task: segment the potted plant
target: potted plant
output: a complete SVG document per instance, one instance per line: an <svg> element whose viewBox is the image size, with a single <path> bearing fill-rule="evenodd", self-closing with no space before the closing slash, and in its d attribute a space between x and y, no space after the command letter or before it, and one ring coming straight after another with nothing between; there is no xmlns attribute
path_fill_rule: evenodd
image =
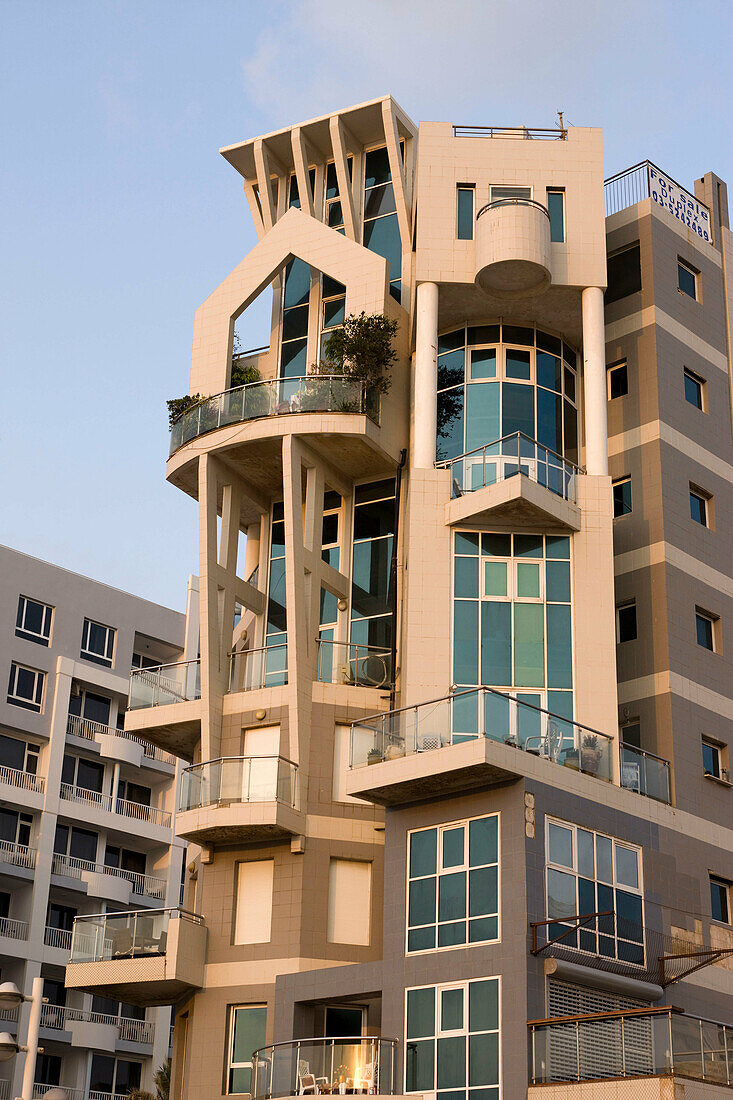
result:
<svg viewBox="0 0 733 1100"><path fill-rule="evenodd" d="M374 747L368 751L367 757L367 761L368 765L376 764L382 761L382 753L378 748Z"/></svg>
<svg viewBox="0 0 733 1100"><path fill-rule="evenodd" d="M601 750L598 738L595 734L585 734L582 741L580 754L581 766L581 771L593 774L597 773L601 758Z"/></svg>

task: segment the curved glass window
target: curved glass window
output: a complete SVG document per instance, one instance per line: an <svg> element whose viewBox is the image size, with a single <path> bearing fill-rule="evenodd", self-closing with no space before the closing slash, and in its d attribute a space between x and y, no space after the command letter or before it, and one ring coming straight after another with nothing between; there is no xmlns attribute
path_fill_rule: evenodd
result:
<svg viewBox="0 0 733 1100"><path fill-rule="evenodd" d="M441 335L438 339L438 429L436 455L438 461L454 458L519 432L577 464L578 460L577 393L577 354L561 338L527 326L493 324L481 326L467 326Z"/></svg>

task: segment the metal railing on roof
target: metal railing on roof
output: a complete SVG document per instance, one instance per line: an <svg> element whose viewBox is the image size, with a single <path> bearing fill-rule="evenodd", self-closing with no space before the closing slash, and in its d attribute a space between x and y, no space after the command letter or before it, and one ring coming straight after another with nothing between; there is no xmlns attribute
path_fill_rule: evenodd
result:
<svg viewBox="0 0 733 1100"><path fill-rule="evenodd" d="M706 204L697 199L694 194L678 183L649 160L645 160L604 180L605 213L607 217L651 197L654 202L669 212L706 242L711 243L713 238L710 211Z"/></svg>
<svg viewBox="0 0 733 1100"><path fill-rule="evenodd" d="M463 125L453 125L453 137L471 137L540 140L567 140L568 128L530 128L525 126L513 127L483 126Z"/></svg>

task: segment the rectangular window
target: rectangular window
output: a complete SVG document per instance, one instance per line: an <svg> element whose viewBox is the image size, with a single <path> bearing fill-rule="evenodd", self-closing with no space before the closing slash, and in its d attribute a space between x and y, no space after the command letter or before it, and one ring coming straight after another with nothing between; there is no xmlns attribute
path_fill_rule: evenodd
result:
<svg viewBox="0 0 733 1100"><path fill-rule="evenodd" d="M490 189L490 202L506 199L532 199L532 186L514 186L492 185Z"/></svg>
<svg viewBox="0 0 733 1100"><path fill-rule="evenodd" d="M731 883L725 880L711 875L710 882L712 919L726 924L730 924L730 899Z"/></svg>
<svg viewBox="0 0 733 1100"><path fill-rule="evenodd" d="M370 941L371 897L371 863L331 858L329 872L328 917L327 942L360 945L368 945Z"/></svg>
<svg viewBox="0 0 733 1100"><path fill-rule="evenodd" d="M559 189L547 189L547 208L550 218L551 243L561 243L565 241L565 190Z"/></svg>
<svg viewBox="0 0 733 1100"><path fill-rule="evenodd" d="M678 258L678 290L696 301L699 297L698 290L698 284L699 272L680 258Z"/></svg>
<svg viewBox="0 0 733 1100"><path fill-rule="evenodd" d="M474 221L475 187L471 185L457 185L457 238L461 240L469 240L474 238Z"/></svg>
<svg viewBox="0 0 733 1100"><path fill-rule="evenodd" d="M364 246L387 260L389 273L391 295L399 302L401 295L402 245L387 147L367 151L365 157L363 242Z"/></svg>
<svg viewBox="0 0 733 1100"><path fill-rule="evenodd" d="M617 641L619 644L628 641L637 639L637 627L636 604L635 600L630 600L616 607Z"/></svg>
<svg viewBox="0 0 733 1100"><path fill-rule="evenodd" d="M623 361L609 367L607 371L608 385L608 399L612 400L628 394L628 371L627 362Z"/></svg>
<svg viewBox="0 0 733 1100"><path fill-rule="evenodd" d="M499 814L411 832L408 838L408 914L407 953L499 941Z"/></svg>
<svg viewBox="0 0 733 1100"><path fill-rule="evenodd" d="M705 381L698 375L685 367L683 372L684 382L684 393L686 401L701 411L705 411L704 403L705 389Z"/></svg>
<svg viewBox="0 0 733 1100"><path fill-rule="evenodd" d="M722 778L722 755L721 746L718 744L703 738L702 743L702 752L703 768L704 774L718 779Z"/></svg>
<svg viewBox="0 0 733 1100"><path fill-rule="evenodd" d="M638 241L607 257L607 289L605 293L605 304L608 305L641 290L640 245Z"/></svg>
<svg viewBox="0 0 733 1100"><path fill-rule="evenodd" d="M83 625L81 648L80 654L81 658L106 667L112 667L113 661L114 645L116 630L113 628L85 618Z"/></svg>
<svg viewBox="0 0 733 1100"><path fill-rule="evenodd" d="M49 645L53 612L53 607L22 595L19 598L16 619L16 636L45 646Z"/></svg>
<svg viewBox="0 0 733 1100"><path fill-rule="evenodd" d="M563 935L562 942L565 946L640 966L644 964L642 869L641 849L616 839L569 823L547 818L546 842L547 918L557 920L546 928L548 941ZM595 913L609 913L613 915L595 917L578 929L575 918Z"/></svg>
<svg viewBox="0 0 733 1100"><path fill-rule="evenodd" d="M627 476L613 481L612 487L613 495L613 515L615 519L631 513L632 509L631 477Z"/></svg>
<svg viewBox="0 0 733 1100"><path fill-rule="evenodd" d="M33 822L32 815L17 812L17 811L0 808L0 840L26 847L30 845Z"/></svg>
<svg viewBox="0 0 733 1100"><path fill-rule="evenodd" d="M252 1059L253 1052L266 1043L266 1005L230 1006L228 1053L227 1095L251 1093Z"/></svg>
<svg viewBox="0 0 733 1100"><path fill-rule="evenodd" d="M712 498L703 490L691 483L689 487L690 514L692 520L704 527L710 527Z"/></svg>
<svg viewBox="0 0 733 1100"><path fill-rule="evenodd" d="M500 978L488 977L470 981L406 989L405 1052L405 1093L437 1094L441 1100L500 1100Z"/></svg>
<svg viewBox="0 0 733 1100"><path fill-rule="evenodd" d="M352 579L350 641L351 645L372 646L384 652L390 650L393 627L393 604L391 560L395 525L395 483L393 479L356 485L354 496Z"/></svg>
<svg viewBox="0 0 733 1100"><path fill-rule="evenodd" d="M719 630L720 632L720 619L699 608L696 608L696 634L697 644L713 652L718 652L720 647Z"/></svg>
<svg viewBox="0 0 733 1100"><path fill-rule="evenodd" d="M31 775L38 775L39 746L28 743L22 739L16 738L0 733L0 765Z"/></svg>
<svg viewBox="0 0 733 1100"><path fill-rule="evenodd" d="M271 937L274 872L274 859L245 862L239 862L237 866L237 877L233 943L240 945L245 944L268 943Z"/></svg>
<svg viewBox="0 0 733 1100"><path fill-rule="evenodd" d="M33 669L12 661L10 671L7 699L7 703L26 709L41 712L43 704L44 687L46 674L42 671Z"/></svg>

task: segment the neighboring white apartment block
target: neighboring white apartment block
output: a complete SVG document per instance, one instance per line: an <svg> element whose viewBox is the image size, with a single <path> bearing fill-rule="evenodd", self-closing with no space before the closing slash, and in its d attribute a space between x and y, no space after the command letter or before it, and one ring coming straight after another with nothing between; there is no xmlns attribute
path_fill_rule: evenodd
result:
<svg viewBox="0 0 733 1100"><path fill-rule="evenodd" d="M64 990L64 973L70 950L74 916L134 909L156 910L178 905L185 845L172 831L179 763L175 757L122 729L131 669L179 658L185 647L185 615L5 547L0 547L0 972L0 982L12 981L28 996L34 977L44 977L44 993L35 1096L60 1083L73 1100L123 1095L136 1085L151 1087L154 1070L168 1057L171 1012L165 1008L145 1011L117 1001ZM19 1096L24 1057L0 1065L0 1098ZM0 1012L0 1027L25 1043L30 1005Z"/></svg>

